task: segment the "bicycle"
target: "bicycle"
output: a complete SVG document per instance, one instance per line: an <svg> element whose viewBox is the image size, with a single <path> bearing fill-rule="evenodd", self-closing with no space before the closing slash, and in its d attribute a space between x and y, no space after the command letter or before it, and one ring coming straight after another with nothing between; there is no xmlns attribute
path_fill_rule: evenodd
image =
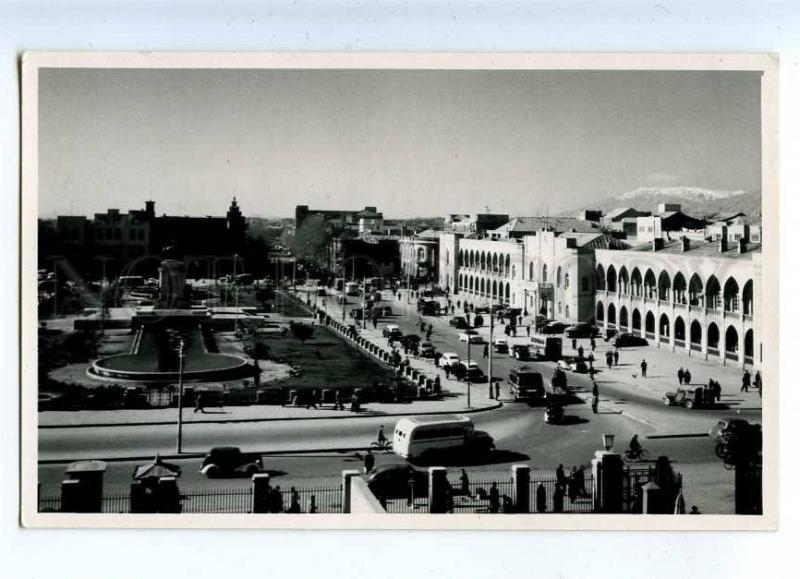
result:
<svg viewBox="0 0 800 579"><path fill-rule="evenodd" d="M374 441L370 443L370 448L372 449L390 451L392 450L392 443L389 439L382 441Z"/></svg>
<svg viewBox="0 0 800 579"><path fill-rule="evenodd" d="M626 450L624 454L626 460L633 461L646 461L649 457L649 452L645 449L641 448L635 451L631 449Z"/></svg>

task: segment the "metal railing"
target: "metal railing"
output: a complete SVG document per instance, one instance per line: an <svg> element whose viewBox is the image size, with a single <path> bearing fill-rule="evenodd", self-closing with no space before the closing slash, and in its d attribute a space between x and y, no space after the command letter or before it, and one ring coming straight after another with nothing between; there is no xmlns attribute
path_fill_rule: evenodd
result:
<svg viewBox="0 0 800 579"><path fill-rule="evenodd" d="M556 478L540 478L532 477L530 483L530 512L538 512L537 495L540 483L544 488L546 500L545 505L547 513L559 512L564 513L593 513L593 503L591 493L593 478L590 472L585 472L583 481L568 477L560 489ZM555 509L560 502L560 510Z"/></svg>

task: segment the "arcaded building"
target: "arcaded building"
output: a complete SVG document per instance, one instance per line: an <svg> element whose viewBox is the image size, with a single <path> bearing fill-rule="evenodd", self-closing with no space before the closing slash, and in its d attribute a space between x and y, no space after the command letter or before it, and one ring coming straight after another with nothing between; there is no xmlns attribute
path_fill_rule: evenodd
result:
<svg viewBox="0 0 800 579"><path fill-rule="evenodd" d="M724 238L718 241L679 239L668 240L658 239L630 250L596 250L595 255L595 321L599 326L640 335L650 340L652 344L727 364L760 367L762 359L760 322L761 268L761 245L741 239L733 244Z"/></svg>

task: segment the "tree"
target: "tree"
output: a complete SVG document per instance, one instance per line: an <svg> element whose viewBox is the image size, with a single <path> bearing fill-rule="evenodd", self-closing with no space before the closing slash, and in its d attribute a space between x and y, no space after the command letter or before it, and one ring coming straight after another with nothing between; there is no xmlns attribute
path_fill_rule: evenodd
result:
<svg viewBox="0 0 800 579"><path fill-rule="evenodd" d="M327 264L327 249L331 238L331 234L323 217L318 215L311 215L305 219L293 234L285 233L282 240L296 258L316 267L324 268Z"/></svg>
<svg viewBox="0 0 800 579"><path fill-rule="evenodd" d="M306 341L312 337L314 332L313 326L305 324L299 324L294 322L290 324L290 330L295 337L301 341L304 345Z"/></svg>

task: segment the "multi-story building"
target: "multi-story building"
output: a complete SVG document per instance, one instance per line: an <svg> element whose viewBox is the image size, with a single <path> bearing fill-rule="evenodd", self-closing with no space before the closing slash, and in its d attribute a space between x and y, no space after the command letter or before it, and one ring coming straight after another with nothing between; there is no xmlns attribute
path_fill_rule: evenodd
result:
<svg viewBox="0 0 800 579"><path fill-rule="evenodd" d="M595 250L596 271L595 320L598 325L643 336L661 346L719 362L760 367L762 358L760 321L761 269L761 246L742 239L735 243L729 243L725 235L717 241L699 241L686 238L665 241L661 238L628 250Z"/></svg>
<svg viewBox="0 0 800 579"><path fill-rule="evenodd" d="M432 229L427 229L413 235L400 237L398 241L399 245L401 275L417 279L432 280L437 278L439 243L439 232Z"/></svg>
<svg viewBox="0 0 800 579"><path fill-rule="evenodd" d="M378 227L383 218L382 213L378 212L376 207L372 206L368 206L361 210L323 210L311 209L306 205L297 205L295 212L295 229L299 228L305 220L310 216L320 216L331 228L335 232L347 230L358 232L362 218L366 227L371 228Z"/></svg>

